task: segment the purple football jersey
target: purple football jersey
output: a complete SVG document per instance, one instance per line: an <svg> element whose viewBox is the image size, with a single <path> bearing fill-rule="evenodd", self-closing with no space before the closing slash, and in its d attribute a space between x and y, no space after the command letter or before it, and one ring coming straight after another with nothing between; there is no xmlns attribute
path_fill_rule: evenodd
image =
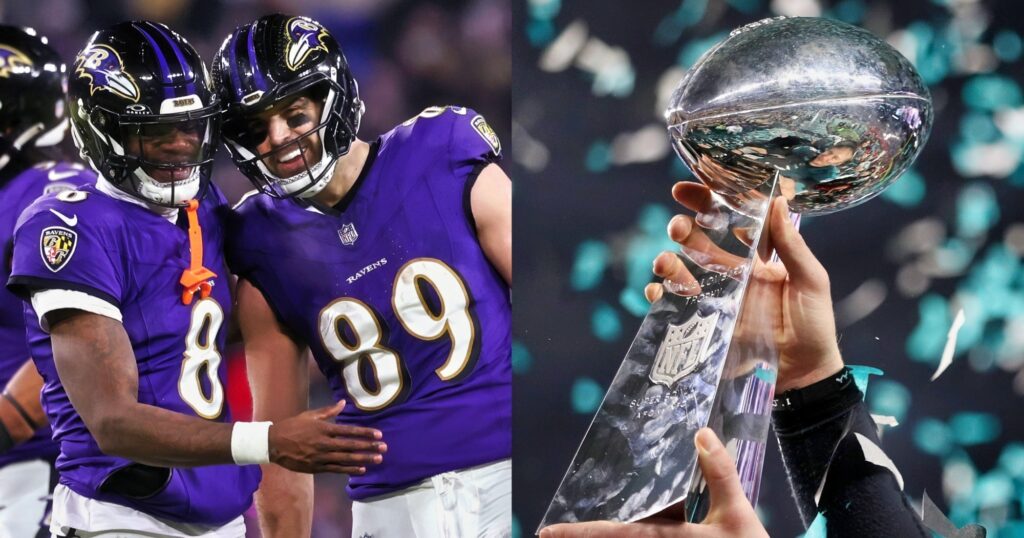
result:
<svg viewBox="0 0 1024 538"><path fill-rule="evenodd" d="M360 499L397 491L429 476L511 457L510 288L481 251L469 207L469 190L483 166L500 158L500 144L482 117L463 107L433 108L378 138L371 146L370 156L350 192L335 208L321 212L294 202L254 194L239 204L229 226L228 253L231 269L261 290L281 322L309 345L336 398L348 401L337 422L380 429L389 448L380 465L368 465L366 475L350 477L349 496Z"/></svg>
<svg viewBox="0 0 1024 538"><path fill-rule="evenodd" d="M118 307L138 365L138 400L142 403L213 421L230 421L225 401L226 364L221 358L232 304L223 254L223 220L227 210L222 194L212 186L198 210L204 245L204 266L217 274L211 295L205 299L195 298L190 306L182 303L179 279L189 263L189 245L183 213L176 224L139 205L112 198L90 186L39 199L23 213L16 228L12 272L7 287L25 299L31 290L60 289L83 292ZM42 398L61 452L56 461L61 483L84 497L121 504L155 516L185 522L219 526L237 517L248 508L260 478L258 466L226 465L173 469L169 483L155 495L138 500L100 490L110 473L134 462L103 454L71 404L56 372L49 335L41 329L31 303L26 302L25 317L31 354L45 381Z"/></svg>
<svg viewBox="0 0 1024 538"><path fill-rule="evenodd" d="M79 164L46 162L26 169L6 181L0 179L0 246L3 250L2 282L6 282L10 273L14 231L17 218L35 199L47 193L71 190L82 185L95 183L95 174ZM5 288L0 290L0 388L6 385L17 371L30 357L27 343L22 301ZM57 456L58 446L51 439L51 431L48 426L39 429L31 439L0 456L0 467L15 462L39 458L52 460Z"/></svg>

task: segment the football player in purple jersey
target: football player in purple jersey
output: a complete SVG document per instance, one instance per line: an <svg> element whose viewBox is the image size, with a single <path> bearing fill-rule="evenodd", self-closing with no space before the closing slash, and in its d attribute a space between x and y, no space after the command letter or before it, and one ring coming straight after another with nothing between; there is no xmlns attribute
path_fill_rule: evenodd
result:
<svg viewBox="0 0 1024 538"><path fill-rule="evenodd" d="M67 69L56 51L32 29L0 25L0 201L0 248L3 254L1 275L4 281L9 277L13 233L17 217L32 201L43 194L73 189L76 185L94 182L94 176L80 165L53 161L52 149L62 141L67 128L64 99ZM30 361L21 300L5 289L0 291L0 386L3 390L0 400L0 536L26 537L50 534L43 524L49 493L57 476L52 468L59 449L50 438L50 430L40 402L41 378Z"/></svg>
<svg viewBox="0 0 1024 538"><path fill-rule="evenodd" d="M245 534L242 513L249 507L261 473L255 464L272 462L296 471L357 473L380 458L379 432L368 428L338 426L329 421L345 402L273 423L232 422L225 404L223 348L233 301L222 251L225 198L208 182L221 119L221 104L208 87L207 69L193 47L166 26L146 21L124 22L93 34L74 62L67 91L73 136L83 156L99 174L97 184L40 198L23 213L16 227L9 289L26 300L25 317L31 356L44 380L42 400L60 450L56 463L59 474L50 529L55 536L239 537Z"/></svg>
<svg viewBox="0 0 1024 538"><path fill-rule="evenodd" d="M310 350L336 397L350 402L336 422L379 429L389 449L382 463L350 477L347 491L353 500L353 536L511 536L511 369L510 358L511 182L498 165L501 144L482 116L464 107L432 107L368 143L356 137L364 106L340 46L324 27L310 18L270 15L236 29L225 39L213 63L214 84L226 107L223 138L235 164L259 189L236 206L225 240L230 268L239 275L238 306L257 418L279 420L305 410L309 382L304 351ZM310 534L312 481L281 469L267 469L257 499L264 536L297 536Z"/></svg>

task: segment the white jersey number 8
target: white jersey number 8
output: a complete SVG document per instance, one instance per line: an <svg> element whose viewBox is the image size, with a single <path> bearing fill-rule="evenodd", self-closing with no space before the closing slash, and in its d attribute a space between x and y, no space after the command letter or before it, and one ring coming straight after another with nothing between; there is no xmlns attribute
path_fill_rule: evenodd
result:
<svg viewBox="0 0 1024 538"><path fill-rule="evenodd" d="M216 337L224 320L224 312L220 305L210 297L199 301L193 306L190 325L185 342L184 358L178 384L180 397L200 416L207 419L215 419L222 413L224 401L224 391L218 375L221 358L216 345ZM209 398L205 395L200 380L200 370L205 366L210 392Z"/></svg>

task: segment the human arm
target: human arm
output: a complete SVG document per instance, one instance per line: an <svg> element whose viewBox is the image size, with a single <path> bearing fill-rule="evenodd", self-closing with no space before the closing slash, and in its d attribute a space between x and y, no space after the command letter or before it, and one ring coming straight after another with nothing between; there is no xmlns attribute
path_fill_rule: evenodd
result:
<svg viewBox="0 0 1024 538"><path fill-rule="evenodd" d="M512 282L512 215L511 180L497 164L491 162L481 170L471 190L470 202L477 233L482 249L489 260L510 287Z"/></svg>
<svg viewBox="0 0 1024 538"><path fill-rule="evenodd" d="M180 467L234 463L231 449L233 424L209 421L138 402L138 373L135 358L127 333L119 321L107 316L75 309L59 309L48 314L52 348L58 374L71 402L104 453L155 466ZM342 472L344 460L339 454L350 443L335 437L354 434L352 428L333 425L327 421L341 410L341 404L282 421L270 427L268 438L270 460L304 472ZM358 433L370 440L376 432L360 428Z"/></svg>
<svg viewBox="0 0 1024 538"><path fill-rule="evenodd" d="M804 525L809 525L820 511L826 514L829 536L877 536L926 537L930 535L891 471L869 461L864 454L862 443L869 442L881 447L876 427L851 373L845 368L811 385L777 395L773 416L773 422L790 484Z"/></svg>
<svg viewBox="0 0 1024 538"><path fill-rule="evenodd" d="M781 263L755 263L750 286L757 291L760 309L769 311L770 327L780 358L773 419L787 471L805 525L809 525L819 511L828 512L828 532L843 536L922 535L921 524L890 471L865 461L856 434L879 446L878 437L862 396L844 366L838 349L828 274L790 221L784 199L774 199L768 219L770 245L777 252ZM698 213L707 211L714 202L709 189L697 183L677 183L672 196L687 208ZM703 239L694 217L678 216L669 224L668 235L681 244L707 253L713 247L697 243ZM663 253L654 261L654 272L670 281L685 282L694 280L680 260L672 253ZM645 290L652 301L660 296L663 286L654 283ZM814 498L827 471L829 477L818 503Z"/></svg>
<svg viewBox="0 0 1024 538"><path fill-rule="evenodd" d="M4 446L5 440L4 432L0 432L0 453L30 439L38 428L47 423L47 418L42 408L40 396L43 381L30 358L19 369L9 381L3 391L3 395L0 399L0 429L5 430L8 446Z"/></svg>
<svg viewBox="0 0 1024 538"><path fill-rule="evenodd" d="M299 414L307 408L309 379L303 346L289 335L279 324L261 292L245 279L239 279L235 288L239 326L242 332L245 346L246 366L253 399L253 420L278 420ZM275 465L264 465L262 481L255 497L262 532L265 537L279 536L288 531L300 536L308 536L311 532L313 492L313 476L301 475Z"/></svg>

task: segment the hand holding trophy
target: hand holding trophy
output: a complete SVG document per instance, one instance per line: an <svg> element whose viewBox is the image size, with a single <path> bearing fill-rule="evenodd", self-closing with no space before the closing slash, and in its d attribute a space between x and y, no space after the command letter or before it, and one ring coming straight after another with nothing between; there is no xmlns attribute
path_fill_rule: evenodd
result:
<svg viewBox="0 0 1024 538"><path fill-rule="evenodd" d="M771 239L786 240L786 234L770 234L772 199L781 195L794 215L821 215L854 206L880 193L907 169L927 139L933 117L929 93L911 64L893 48L863 29L828 19L778 17L743 26L703 56L681 81L665 114L674 148L702 184L677 185L673 195L698 215L674 220L669 230L682 246L679 257L658 261L671 267L670 293L661 294L643 322L541 524L595 520L636 521L678 505L691 521L702 517L703 483L693 439L699 428L711 427L732 454L746 498L756 503L778 369L794 366L788 356L812 348L828 351L835 342L810 341L811 331L802 337L801 324L813 322L815 310L785 313L785 273L774 274L770 261Z"/></svg>

